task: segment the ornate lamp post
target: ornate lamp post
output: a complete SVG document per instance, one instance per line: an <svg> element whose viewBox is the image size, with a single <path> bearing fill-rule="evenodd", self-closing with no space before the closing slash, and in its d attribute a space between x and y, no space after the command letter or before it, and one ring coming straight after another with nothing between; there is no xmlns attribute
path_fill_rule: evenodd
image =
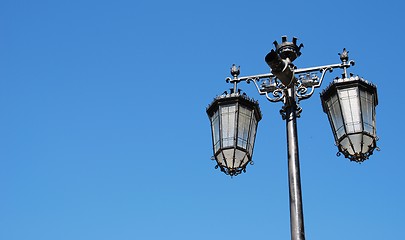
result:
<svg viewBox="0 0 405 240"><path fill-rule="evenodd" d="M291 240L305 240L298 147L297 126L296 118L300 116L302 109L298 106L299 101L310 98L313 94L315 89L320 87L326 73L336 68L343 69L342 78L335 79L326 90L321 93L322 106L329 119L339 151L352 161L361 162L368 158L376 148L376 143L375 108L378 102L376 87L362 78L347 75L347 68L354 65L354 61L348 61L348 52L344 49L340 55L341 63L307 68L297 69L292 62L301 55L302 44L297 45L297 38L293 38L291 43L287 41L287 36L282 36L282 43L274 42L275 48L265 56L265 60L271 69L271 73L239 77L240 71L234 64L231 69L232 77L225 80L233 84L233 89L214 99L206 110L211 122L214 157L219 168L228 175L234 176L246 170L246 165L252 162L252 157L257 125L261 118L260 110L257 102L240 93L236 85L243 81L248 83L253 82L260 95L264 95L269 102L284 102L280 113L286 122L288 157L288 175L289 183Z"/></svg>

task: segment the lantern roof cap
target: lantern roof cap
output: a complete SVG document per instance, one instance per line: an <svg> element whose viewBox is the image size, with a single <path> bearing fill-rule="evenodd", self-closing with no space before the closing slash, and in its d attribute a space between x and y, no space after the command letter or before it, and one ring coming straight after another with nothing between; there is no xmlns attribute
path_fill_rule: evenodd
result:
<svg viewBox="0 0 405 240"><path fill-rule="evenodd" d="M256 115L258 121L261 120L262 116L258 101L253 99L246 95L246 93L242 93L241 91L234 92L231 88L231 92L229 94L226 90L223 94L216 96L212 102L207 106L206 110L209 115L212 115L209 113L213 113L214 108L220 103L226 104L227 103L240 101L241 102L247 104L251 106L255 109Z"/></svg>
<svg viewBox="0 0 405 240"><path fill-rule="evenodd" d="M335 83L344 82L357 81L361 81L371 85L375 86L374 84L361 77L357 75L355 77L352 73L350 77L346 77L342 78L337 77L332 81Z"/></svg>
<svg viewBox="0 0 405 240"><path fill-rule="evenodd" d="M374 93L375 106L376 105L377 107L378 103L377 89L376 85L359 76L350 74L350 77L345 77L341 78L337 77L320 93L321 98L323 99L327 99L337 89L340 89L353 86L353 84L357 85L361 85L369 91ZM325 110L325 106L323 106L324 108L324 112Z"/></svg>

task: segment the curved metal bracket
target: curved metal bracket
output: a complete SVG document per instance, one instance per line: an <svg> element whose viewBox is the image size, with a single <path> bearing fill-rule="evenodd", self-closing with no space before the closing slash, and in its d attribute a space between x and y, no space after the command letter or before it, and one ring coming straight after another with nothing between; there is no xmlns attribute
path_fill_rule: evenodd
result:
<svg viewBox="0 0 405 240"><path fill-rule="evenodd" d="M285 93L284 93L287 88L282 84L278 80L273 74L269 73L270 74L264 74L248 76L243 77L233 76L233 78L229 77L226 78L226 82L236 84L242 81L244 81L247 83L253 82L257 90L260 95L265 95L267 100L271 102L277 102L282 101L285 97ZM263 79L263 83L258 83Z"/></svg>
<svg viewBox="0 0 405 240"><path fill-rule="evenodd" d="M333 71L333 68L332 68L327 67L320 70L321 74L320 78L315 74L309 74L309 73L305 76L300 76L297 81L298 85L296 90L296 94L299 101L302 100L310 98L313 94L315 89L320 87L324 78L325 74L328 70L331 72ZM310 89L309 91L308 93L308 89Z"/></svg>
<svg viewBox="0 0 405 240"><path fill-rule="evenodd" d="M277 102L282 101L285 97L285 87L282 87L282 84L278 83L276 79L272 82L268 85L264 87L262 85L262 88L260 87L257 81L261 79L258 78L252 78L248 80L253 82L257 90L260 95L265 95L267 100L271 102Z"/></svg>
<svg viewBox="0 0 405 240"><path fill-rule="evenodd" d="M341 63L307 68L297 69L293 69L293 76L298 75L298 78L295 77L295 83L289 86L285 86L275 75L271 73L240 77L239 78L240 68L233 64L231 70L232 77L226 77L226 82L234 84L234 90L236 91L237 85L239 82L244 81L248 83L253 82L257 90L260 95L265 95L268 101L273 102L278 102L282 101L286 102L286 91L290 88L294 88L295 94L298 100L299 101L310 98L313 94L316 88L320 87L327 71L332 72L336 68L342 68L344 77L347 77L347 68L348 68L356 63L352 60L348 61L348 57L343 57ZM318 76L319 72L321 76Z"/></svg>

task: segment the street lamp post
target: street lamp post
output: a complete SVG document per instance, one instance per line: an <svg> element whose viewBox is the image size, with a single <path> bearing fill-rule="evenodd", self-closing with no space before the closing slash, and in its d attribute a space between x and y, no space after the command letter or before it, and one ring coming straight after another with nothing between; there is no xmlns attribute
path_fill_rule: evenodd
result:
<svg viewBox="0 0 405 240"><path fill-rule="evenodd" d="M326 73L338 68L343 69L342 78L336 78L321 95L322 104L324 111L328 116L339 152L352 161L361 162L367 159L373 153L374 149L378 149L376 145L375 108L378 102L376 87L362 78L347 74L347 68L354 65L354 61L349 61L348 52L344 49L340 55L341 63L307 68L297 69L292 62L301 55L302 44L297 45L297 38L293 37L292 42L287 42L287 36L282 36L282 43L274 42L275 48L266 55L265 60L271 69L271 73L240 77L240 68L233 65L231 69L231 76L225 80L233 85L233 89L215 98L213 102L208 106L207 113L211 122L214 158L219 168L228 175L234 176L246 171L247 164L252 162L253 147L258 123L261 119L261 113L258 103L240 92L237 84L243 81L248 83L253 82L260 95L264 95L269 102L284 102L280 112L282 117L286 122L288 157L288 171L290 206L290 224L292 240L305 240L300 174L297 128L297 117L299 117L302 110L298 105L299 101L310 98L313 94L315 89L320 87Z"/></svg>

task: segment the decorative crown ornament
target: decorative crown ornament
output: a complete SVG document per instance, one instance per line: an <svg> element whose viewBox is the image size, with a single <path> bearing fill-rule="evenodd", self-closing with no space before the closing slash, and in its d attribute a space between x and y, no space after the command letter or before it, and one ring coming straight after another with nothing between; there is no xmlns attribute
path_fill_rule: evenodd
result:
<svg viewBox="0 0 405 240"><path fill-rule="evenodd" d="M300 50L304 45L301 43L298 47L297 44L297 40L299 40L295 37L293 37L292 42L288 42L287 40L287 36L282 36L282 43L280 44L276 41L273 42L276 48L276 51L282 59L287 59L288 57L292 63L297 57L299 57L301 54Z"/></svg>

